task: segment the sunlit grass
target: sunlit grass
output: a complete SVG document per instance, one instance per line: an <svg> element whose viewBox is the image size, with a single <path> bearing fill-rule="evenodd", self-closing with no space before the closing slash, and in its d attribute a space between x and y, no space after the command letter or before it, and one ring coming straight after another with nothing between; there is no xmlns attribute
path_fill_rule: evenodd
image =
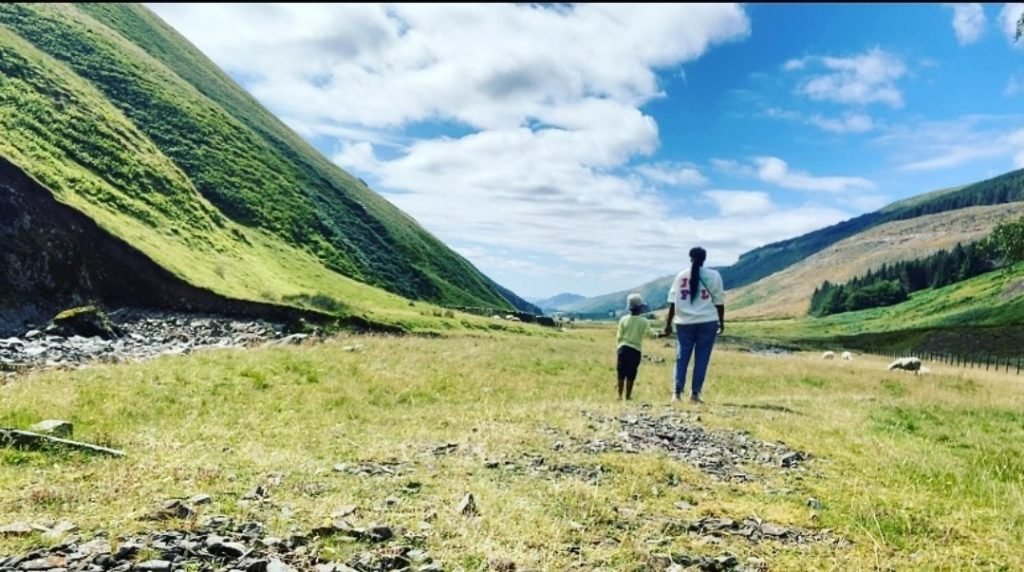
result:
<svg viewBox="0 0 1024 572"><path fill-rule="evenodd" d="M439 338L345 337L318 346L201 353L124 366L100 366L69 373L38 373L0 390L0 426L24 427L43 418L68 418L76 424L76 437L125 449L129 457L118 460L4 450L0 452L0 513L5 521L70 518L85 530L134 531L151 525L137 519L164 499L211 493L215 504L203 510L266 521L277 534L318 524L343 504L359 505L359 522L384 522L416 530L429 511L437 511L427 546L449 569L477 570L491 557L504 557L536 569L596 568L643 571L651 554L670 552L761 557L775 570L1021 568L1024 513L1021 460L1024 456L1024 395L1018 378L983 371L934 368L929 376L889 373L877 358L825 363L808 353L769 358L719 347L713 360L700 422L712 428L740 428L765 441L779 440L814 455L811 472L785 475L768 469L762 482L721 484L687 465L655 453L589 455L551 446L572 436L587 438L601 432L580 410L610 415L648 403L658 412L667 406L672 350L659 340L649 341L647 351L668 359L665 364L642 364L634 405L614 402L613 332L596 328L575 330L558 337L487 335ZM838 551L823 545L800 547L727 538L717 547L683 533L685 521L706 514L742 519L754 516L783 525L831 529L854 544ZM570 475L551 478L486 468L487 460L520 460L524 453L541 454L552 463L605 467L596 484ZM399 477L362 477L332 471L335 463L399 461ZM274 506L245 505L240 498L274 472L285 476L271 491ZM482 516L471 520L453 512L464 492L475 494ZM0 553L22 549L34 541L2 539ZM436 457L434 447L458 442L457 451ZM697 505L686 513L673 505L681 499ZM822 501L820 512L805 505L810 496ZM785 406L790 412L738 406ZM339 558L352 547L330 546ZM359 352L340 350L361 343Z"/></svg>

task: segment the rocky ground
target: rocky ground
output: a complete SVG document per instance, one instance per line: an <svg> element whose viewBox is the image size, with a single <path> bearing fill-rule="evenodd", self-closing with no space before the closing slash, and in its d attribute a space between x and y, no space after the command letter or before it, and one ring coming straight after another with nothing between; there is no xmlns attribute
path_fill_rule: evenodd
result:
<svg viewBox="0 0 1024 572"><path fill-rule="evenodd" d="M218 515L199 521L200 507L213 502L209 495L171 500L140 517L153 525L150 532L114 539L101 532L82 538L72 523L0 523L0 536L39 536L47 541L24 553L0 557L0 572L177 572L182 571L309 572L429 572L449 569L430 554L432 510L413 531L381 523L358 523L359 507L350 504L335 512L332 522L308 531L294 531L281 538L270 536L260 522L236 522ZM761 442L742 432L704 430L696 413L644 406L614 418L583 411L594 434L580 436L552 428L540 429L552 437L551 459L537 453L525 453L500 459L481 457L484 469L545 479L577 478L598 486L609 474L602 465L565 462L607 452L636 453L659 450L710 475L714 480L747 481L772 473L804 472L813 461L809 455L778 443ZM811 530L763 521L757 517L737 518L701 513L693 504L678 502L679 516L648 514L626 507L615 508L621 522L655 519L666 536L687 536L704 546L720 545L726 537L741 538L752 544L800 545L825 544L841 550L850 543L828 530ZM769 563L755 557L742 560L727 552L717 556L652 552L647 565L650 570L679 572L684 570L753 572L769 570ZM369 478L396 478L415 471L416 459L404 461L351 462L334 465L333 471ZM433 458L464 454L476 457L480 452L464 444L449 442L425 448L418 456ZM285 476L275 472L240 502L270 502L270 490ZM342 561L327 558L322 546L340 541L356 548ZM454 510L468 519L479 515L474 496L468 492ZM501 558L488 561L487 570L520 570L515 562ZM404 486L413 493L422 485L412 480ZM822 507L815 499L808 499L808 506L816 511ZM183 528L164 528L171 523L185 523ZM756 478L747 471L757 466ZM585 548L577 545L581 559Z"/></svg>
<svg viewBox="0 0 1024 572"><path fill-rule="evenodd" d="M41 571L74 572L162 572L232 570L251 572L293 572L298 570L321 572L381 572L395 570L414 572L435 572L443 569L422 546L424 535L398 530L382 524L356 526L343 518L308 532L291 534L286 539L266 535L264 526L257 522L236 523L226 517L210 517L195 528L153 531L147 534L115 539L99 534L88 540L72 535L53 545L24 554L0 558L0 572ZM318 552L323 540L336 536L362 546L347 562L325 560ZM165 509L169 517L192 511L185 503L171 502ZM21 525L30 534L32 526Z"/></svg>
<svg viewBox="0 0 1024 572"><path fill-rule="evenodd" d="M49 368L73 368L92 362L113 362L136 361L168 354L185 354L199 349L245 347L275 341L282 343L296 343L305 338L306 334L293 334L287 337L284 325L265 321L227 318L222 316L161 312L133 309L121 309L108 313L110 320L120 332L119 336L108 339L74 335L53 326L41 325L29 328L18 337L0 338L0 382L28 369Z"/></svg>
<svg viewBox="0 0 1024 572"><path fill-rule="evenodd" d="M619 429L614 439L577 440L572 446L578 450L592 453L615 452L638 452L652 450L663 450L673 457L694 466L717 480L738 481L750 481L756 478L743 467L754 466L784 470L803 471L810 454L793 450L781 443L770 443L753 439L743 431L708 431L699 424L699 415L675 412L655 414L648 405L638 413L625 415L614 419L583 412L594 421L592 428L606 431Z"/></svg>
<svg viewBox="0 0 1024 572"><path fill-rule="evenodd" d="M214 516L191 528L160 530L134 536L111 538L101 532L87 540L78 535L73 524L66 522L56 524L50 529L37 525L15 524L0 529L0 534L35 533L44 530L55 541L49 546L18 555L0 557L0 572L164 572L225 570L252 572L438 572L446 569L443 563L436 561L427 548L430 536L430 525L424 521L418 533L382 524L354 525L346 516L324 526L278 538L266 534L264 524L252 521L237 523L225 517ZM665 571L699 570L703 572L760 572L768 569L764 561L752 557L743 562L733 555L701 556L674 553L651 555L648 564L650 570ZM733 526L732 521L714 521L715 534L743 534L756 543L763 535L781 537L794 534L793 530L752 521ZM322 557L321 548L328 539L350 543L358 547L344 562ZM504 558L492 558L487 563L488 570L514 572L519 568L515 562ZM193 509L178 501L172 501L165 508L167 516L180 517ZM711 526L707 518L688 525L683 523L680 533L704 533L703 529Z"/></svg>
<svg viewBox="0 0 1024 572"><path fill-rule="evenodd" d="M0 572L176 572L183 571L310 572L428 572L449 569L431 555L432 525L426 520L412 531L382 523L357 522L355 505L334 515L334 521L309 531L293 531L284 538L271 537L260 522L236 522L220 515L200 520L200 506L212 502L207 494L171 501L145 516L147 532L115 539L102 532L80 535L72 522L0 522L0 536L26 536L41 539L23 554L0 555ZM419 451L420 456L435 458L456 455L477 456L486 470L545 479L579 479L597 487L613 474L595 459L594 454L662 452L709 475L714 480L731 482L763 479L772 473L803 474L814 463L810 455L778 443L760 441L743 432L708 430L701 425L699 413L644 405L614 417L583 411L589 431L581 435L549 427L538 428L551 437L551 452L515 452L496 458L465 443L447 442ZM108 339L70 335L53 327L33 328L19 336L0 340L0 381L25 369L77 367L92 362L134 361L166 354L182 354L205 348L245 347L267 343L299 343L306 334L288 334L282 324L211 316L121 310L108 314L119 335ZM753 544L847 546L847 541L827 530L810 530L748 518L709 514L681 500L679 516L645 514L628 507L615 508L622 522L655 519L668 536L689 536L702 546L720 545L725 538L740 538ZM649 570L762 571L770 566L758 558L742 560L727 552L717 556L654 552L649 557ZM416 475L417 459L379 460L335 464L332 471L368 478L402 478ZM322 546L340 541L356 548L342 561L327 558ZM258 486L239 502L268 502L270 486L282 477L276 473L267 486ZM467 493L455 510L469 519L479 515L473 495ZM517 571L517 563L500 558L487 561L488 570ZM807 499L808 506L817 512L821 507L816 499ZM414 492L422 485L412 480L404 486ZM583 563L585 547L576 547Z"/></svg>

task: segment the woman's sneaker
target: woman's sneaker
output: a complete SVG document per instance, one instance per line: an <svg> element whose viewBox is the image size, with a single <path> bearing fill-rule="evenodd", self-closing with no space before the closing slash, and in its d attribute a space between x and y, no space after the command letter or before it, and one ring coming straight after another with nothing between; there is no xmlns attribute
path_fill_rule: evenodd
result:
<svg viewBox="0 0 1024 572"><path fill-rule="evenodd" d="M693 404L700 404L704 403L702 399L701 399L699 395L692 395L689 401Z"/></svg>

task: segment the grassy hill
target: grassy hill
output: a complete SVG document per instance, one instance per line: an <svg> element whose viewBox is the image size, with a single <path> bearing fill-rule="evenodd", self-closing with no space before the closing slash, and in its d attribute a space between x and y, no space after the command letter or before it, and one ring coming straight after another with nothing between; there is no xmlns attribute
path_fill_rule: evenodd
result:
<svg viewBox="0 0 1024 572"><path fill-rule="evenodd" d="M3 4L0 11L0 153L52 192L58 201L85 214L186 281L229 297L304 306L311 300L333 299L323 307L397 309L413 298L447 305L534 308L492 281L360 181L337 168L263 108L183 38L140 5Z"/></svg>
<svg viewBox="0 0 1024 572"><path fill-rule="evenodd" d="M1019 357L1024 341L1024 264L1018 264L941 288L920 291L912 294L909 300L898 305L837 314L820 318L809 317L736 322L731 329L733 334L777 341L810 342L816 345L836 345L864 349L904 349L965 354L981 353L992 355Z"/></svg>
<svg viewBox="0 0 1024 572"><path fill-rule="evenodd" d="M754 319L800 317L807 313L812 292L825 280L835 283L841 283L875 269L886 263L925 257L939 250L952 248L959 242L972 242L987 236L999 222L1015 220L1024 216L1024 201L1002 205L972 207L885 223L838 242L782 270L747 286L729 290L729 315L739 319Z"/></svg>
<svg viewBox="0 0 1024 572"><path fill-rule="evenodd" d="M978 239L1009 213L1021 214L1019 206L970 210L970 208L1024 202L1024 170L1017 170L975 184L933 191L895 202L881 209L790 239L760 247L742 255L734 265L718 268L730 293L729 311L745 309L739 316L752 317L799 315L807 308L802 303L823 280L845 280L882 263L920 256L962 241ZM618 310L622 299L630 292L641 292L654 309L659 307L675 274L661 277L628 290L585 299L566 306L565 310L593 317L607 316L608 312ZM931 218L917 224L896 223L947 212L951 216ZM882 250L870 252L856 245L863 237ZM890 242L884 237L893 232L899 236ZM775 305L779 295L786 299L782 306ZM775 278L771 275L784 270L788 273ZM858 259L858 252L867 256L864 260ZM814 279L813 272L825 272ZM962 214L951 214L966 208Z"/></svg>
<svg viewBox="0 0 1024 572"><path fill-rule="evenodd" d="M1017 170L987 180L957 188L934 191L894 203L877 211L869 213L790 239L760 247L742 255L734 265L720 269L725 283L730 289L747 285L798 262L840 241L884 223L975 206L1002 204L1024 200L1024 170Z"/></svg>

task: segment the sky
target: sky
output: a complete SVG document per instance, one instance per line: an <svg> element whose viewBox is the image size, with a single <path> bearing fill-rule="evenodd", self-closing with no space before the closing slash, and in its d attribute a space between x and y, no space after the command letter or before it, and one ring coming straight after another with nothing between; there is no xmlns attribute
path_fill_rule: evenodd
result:
<svg viewBox="0 0 1024 572"><path fill-rule="evenodd" d="M708 266L726 266L753 248L815 230L924 192L982 180L1024 166L1024 41L1014 43L1015 26L1024 4L637 5L589 4L385 5L153 4L148 6L205 53L257 99L344 170L353 173L492 278L524 297L541 298L568 291L589 297L629 288L688 267L687 250L698 244L708 249Z"/></svg>

